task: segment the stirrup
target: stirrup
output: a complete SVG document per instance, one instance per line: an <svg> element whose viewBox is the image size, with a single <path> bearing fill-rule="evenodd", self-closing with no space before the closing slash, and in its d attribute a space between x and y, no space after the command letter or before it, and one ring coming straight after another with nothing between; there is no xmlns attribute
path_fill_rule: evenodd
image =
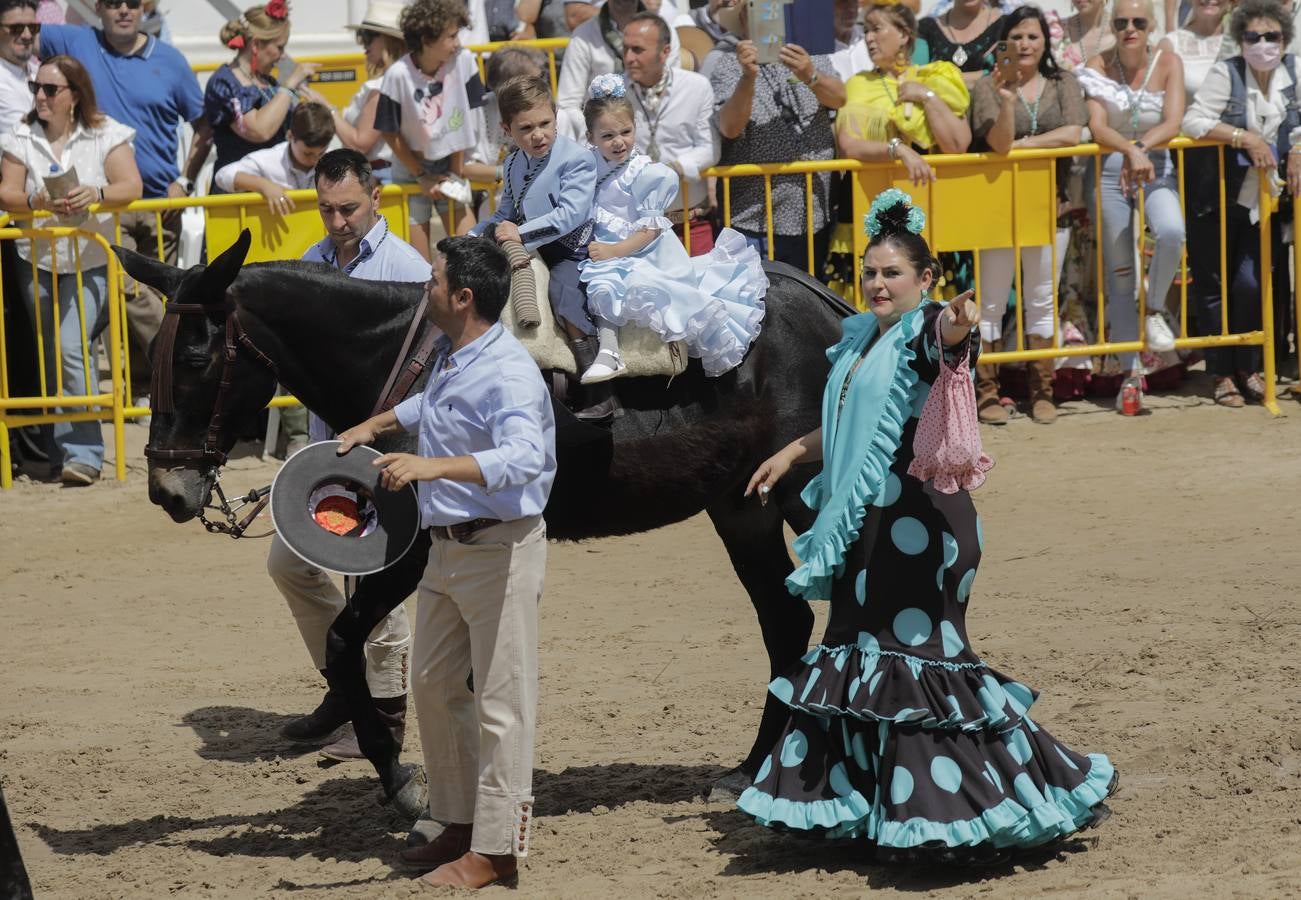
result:
<svg viewBox="0 0 1301 900"><path fill-rule="evenodd" d="M581 376L580 383L586 385L604 382L620 376L627 371L627 366L616 352L601 350L593 363Z"/></svg>

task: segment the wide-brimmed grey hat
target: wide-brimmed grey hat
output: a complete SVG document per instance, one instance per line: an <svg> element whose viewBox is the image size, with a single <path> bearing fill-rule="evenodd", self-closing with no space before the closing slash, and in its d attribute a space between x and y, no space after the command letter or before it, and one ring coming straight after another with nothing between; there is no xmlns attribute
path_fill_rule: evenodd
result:
<svg viewBox="0 0 1301 900"><path fill-rule="evenodd" d="M281 539L298 557L319 568L347 575L366 575L382 570L400 559L413 543L421 525L417 494L412 483L395 492L379 485L380 471L371 463L381 455L371 447L357 446L344 456L337 455L338 440L312 444L290 457L277 474L271 489L271 518Z"/></svg>
<svg viewBox="0 0 1301 900"><path fill-rule="evenodd" d="M354 31L366 30L376 32L398 38L404 37L399 26L401 12L406 4L403 0L371 0L362 21L357 24L349 24L344 27Z"/></svg>

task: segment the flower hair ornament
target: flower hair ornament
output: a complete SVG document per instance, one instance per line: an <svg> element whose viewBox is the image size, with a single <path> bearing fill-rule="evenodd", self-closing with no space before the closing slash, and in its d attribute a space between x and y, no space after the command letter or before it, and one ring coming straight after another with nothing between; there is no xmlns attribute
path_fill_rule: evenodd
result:
<svg viewBox="0 0 1301 900"><path fill-rule="evenodd" d="M287 0L268 0L264 7L264 11L269 18L282 21L288 18L289 8Z"/></svg>
<svg viewBox="0 0 1301 900"><path fill-rule="evenodd" d="M878 194L872 202L864 221L866 233L871 238L875 238L886 232L895 233L904 229L914 234L920 235L925 227L926 218L924 212L914 205L910 196L897 188L890 188ZM903 209L896 211L896 207Z"/></svg>
<svg viewBox="0 0 1301 900"><path fill-rule="evenodd" d="M246 43L243 35L236 35L227 42L228 48L235 50L242 50L245 46Z"/></svg>
<svg viewBox="0 0 1301 900"><path fill-rule="evenodd" d="M588 98L594 100L608 98L625 98L627 90L626 83L621 75L613 73L608 73L595 77L588 88Z"/></svg>

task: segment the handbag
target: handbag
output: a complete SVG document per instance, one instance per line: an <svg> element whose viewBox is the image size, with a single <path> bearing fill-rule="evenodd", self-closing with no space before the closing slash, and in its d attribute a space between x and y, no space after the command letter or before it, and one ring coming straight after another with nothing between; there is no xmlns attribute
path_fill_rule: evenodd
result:
<svg viewBox="0 0 1301 900"><path fill-rule="evenodd" d="M965 341L962 358L951 367L944 357L941 315L936 317L936 341L940 351L939 372L922 409L914 439L914 457L908 468L908 474L922 481L931 480L936 490L945 494L953 494L960 490L974 490L983 483L994 462L982 449L970 365L970 337Z"/></svg>

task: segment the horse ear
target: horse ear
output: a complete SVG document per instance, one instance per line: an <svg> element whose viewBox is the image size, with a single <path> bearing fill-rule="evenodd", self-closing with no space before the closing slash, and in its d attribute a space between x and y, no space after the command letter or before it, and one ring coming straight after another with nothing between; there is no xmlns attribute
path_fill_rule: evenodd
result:
<svg viewBox="0 0 1301 900"><path fill-rule="evenodd" d="M153 288L170 298L174 297L177 288L186 273L181 269L151 257L146 256L114 244L112 248L126 272L136 280Z"/></svg>
<svg viewBox="0 0 1301 900"><path fill-rule="evenodd" d="M226 289L234 282L240 271L251 245L251 232L246 227L235 242L208 265L202 274L199 288L210 297L216 298L224 296Z"/></svg>

